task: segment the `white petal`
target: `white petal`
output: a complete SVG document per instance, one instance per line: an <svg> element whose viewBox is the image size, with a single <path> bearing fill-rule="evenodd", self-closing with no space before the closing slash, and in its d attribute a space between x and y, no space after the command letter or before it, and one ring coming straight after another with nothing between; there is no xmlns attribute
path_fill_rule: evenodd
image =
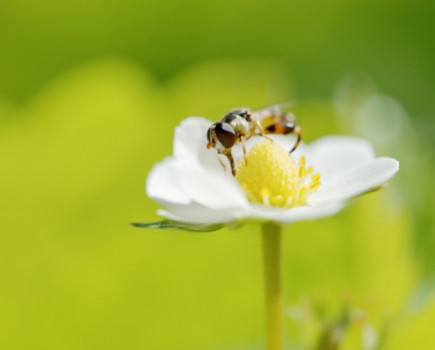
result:
<svg viewBox="0 0 435 350"><path fill-rule="evenodd" d="M187 164L193 168L198 169L204 168L213 169L221 172L223 171L222 167L219 163L215 149L207 149L207 131L212 122L206 119L199 117L190 117L182 121L182 122L175 130L174 146L173 153L175 158L180 162Z"/></svg>
<svg viewBox="0 0 435 350"><path fill-rule="evenodd" d="M247 218L257 218L271 220L277 222L288 223L300 221L318 219L334 215L340 211L344 206L342 202L331 202L326 204L312 206L308 205L296 207L290 209L269 207L258 205L252 205L250 209L236 212L235 215L238 219Z"/></svg>
<svg viewBox="0 0 435 350"><path fill-rule="evenodd" d="M213 210L197 204L191 204L189 205L178 205L172 206L165 210L159 210L158 215L162 216L168 219L188 223L209 224L220 223L224 223L231 222L235 220L232 209Z"/></svg>
<svg viewBox="0 0 435 350"><path fill-rule="evenodd" d="M312 206L302 206L289 209L266 207L259 205L252 205L249 209L237 210L226 209L216 210L212 210L196 204L184 205L177 205L165 210L159 210L157 214L169 219L182 222L203 224L204 223L225 223L234 221L239 219L270 220L277 222L290 223L307 220L314 220L332 216L339 212L344 206L342 202L331 202L326 205Z"/></svg>
<svg viewBox="0 0 435 350"><path fill-rule="evenodd" d="M174 203L179 204L186 204L191 202L190 198L185 193L179 189L178 175L183 168L173 157L168 157L154 166L148 176L146 183L146 193L150 198L163 205L169 205Z"/></svg>
<svg viewBox="0 0 435 350"><path fill-rule="evenodd" d="M370 160L376 158L372 146L365 140L353 137L341 136L329 136L320 139L306 146L305 151L308 166L313 165L315 171L321 174L323 182L355 167Z"/></svg>
<svg viewBox="0 0 435 350"><path fill-rule="evenodd" d="M248 206L248 202L246 196L234 177L230 175L226 175L221 172L207 171L203 171L192 169L187 169L178 175L179 185L180 190L182 191L195 202L212 209L233 208L243 208Z"/></svg>
<svg viewBox="0 0 435 350"><path fill-rule="evenodd" d="M323 203L331 201L344 200L365 192L366 192L383 184L391 178L399 169L399 162L394 159L386 157L382 157L364 163L350 170L339 175L332 181L326 184L309 198L309 203L314 204Z"/></svg>

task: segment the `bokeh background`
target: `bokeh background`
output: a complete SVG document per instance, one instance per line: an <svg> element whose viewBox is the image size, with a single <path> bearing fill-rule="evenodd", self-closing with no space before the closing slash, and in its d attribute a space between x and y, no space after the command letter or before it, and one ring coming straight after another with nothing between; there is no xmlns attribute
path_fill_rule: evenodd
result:
<svg viewBox="0 0 435 350"><path fill-rule="evenodd" d="M0 347L4 349L261 349L263 345L263 297L260 235L256 226L204 234L133 229L128 222L157 220L157 207L144 193L144 180L153 165L172 152L173 128L188 115L201 115L215 120L231 108L242 106L260 107L275 102L292 101L307 141L330 133L360 136L371 140L378 154L394 156L401 161L401 170L386 190L354 200L345 211L330 219L295 224L285 229L286 334L288 349L434 349L435 296L433 289L435 266L434 175L435 93L434 1L241 1L111 0L61 1L1 0L0 7Z"/></svg>

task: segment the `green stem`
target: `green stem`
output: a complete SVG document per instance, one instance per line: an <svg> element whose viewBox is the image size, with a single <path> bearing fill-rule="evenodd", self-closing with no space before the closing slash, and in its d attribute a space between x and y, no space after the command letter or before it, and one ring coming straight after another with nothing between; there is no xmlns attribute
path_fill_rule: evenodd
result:
<svg viewBox="0 0 435 350"><path fill-rule="evenodd" d="M283 325L283 293L281 267L281 237L282 225L270 222L262 225L263 252L266 307L266 324L267 350L282 350L284 346Z"/></svg>

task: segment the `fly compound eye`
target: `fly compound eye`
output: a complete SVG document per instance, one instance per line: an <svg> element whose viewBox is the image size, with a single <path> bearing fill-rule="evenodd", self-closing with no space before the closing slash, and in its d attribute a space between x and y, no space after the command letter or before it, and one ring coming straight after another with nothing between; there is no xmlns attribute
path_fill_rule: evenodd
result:
<svg viewBox="0 0 435 350"><path fill-rule="evenodd" d="M215 133L217 138L220 142L225 148L230 148L235 144L237 140L237 136L236 133L232 127L232 126L227 123L217 123L215 127Z"/></svg>
<svg viewBox="0 0 435 350"><path fill-rule="evenodd" d="M207 133L207 141L210 142L212 141L212 136L211 134L212 130L215 126L215 124L214 124L208 128Z"/></svg>

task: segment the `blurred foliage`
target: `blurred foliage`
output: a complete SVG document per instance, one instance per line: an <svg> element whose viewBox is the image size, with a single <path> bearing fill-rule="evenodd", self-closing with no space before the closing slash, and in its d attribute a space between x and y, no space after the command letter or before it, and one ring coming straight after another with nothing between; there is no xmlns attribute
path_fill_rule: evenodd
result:
<svg viewBox="0 0 435 350"><path fill-rule="evenodd" d="M329 133L351 134L370 139L379 155L392 155L401 161L401 170L388 189L358 199L335 218L295 224L285 229L285 271L288 344L297 349L334 348L338 342L340 349L434 349L432 330L435 314L433 290L435 235L433 170L433 101L434 86L433 3L429 2L279 2L272 4L244 1L235 3L104 1L69 2L5 0L0 3L0 223L0 260L2 283L0 290L0 348L10 349L261 349L263 344L263 301L260 239L255 226L204 233L145 231L129 227L130 221L155 221L157 205L144 196L144 179L153 165L172 152L173 128L188 115L202 115L214 120L235 106L259 107L284 100L297 100L293 108L304 129L304 139L309 141Z"/></svg>
<svg viewBox="0 0 435 350"><path fill-rule="evenodd" d="M432 96L435 92L435 48L433 44L435 4L431 1L412 2L404 0L382 1L356 1L334 0L326 2L310 1L276 1L272 3L256 0L206 2L198 0L183 1L93 0L64 1L42 0L34 2L27 0L1 0L0 8L0 91L19 99L29 96L44 82L70 67L100 57L127 57L149 68L161 79L167 79L186 67L198 62L218 58L254 58L279 59L291 68L301 96L329 95L338 78L351 72L364 72L375 78L382 87L403 102L413 115L424 117L433 116Z"/></svg>
<svg viewBox="0 0 435 350"><path fill-rule="evenodd" d="M269 63L252 62L240 70L241 62L202 65L174 79L164 91L134 65L119 61L103 61L89 64L68 72L44 88L23 108L7 106L2 109L3 123L0 151L3 169L0 175L2 206L0 217L3 226L1 264L5 267L1 299L3 303L2 346L9 349L79 348L83 349L152 348L253 348L262 342L262 283L260 245L257 228L249 226L239 231L223 230L206 234L171 232L145 232L127 226L130 221L155 219L156 204L146 199L143 190L144 179L153 164L171 153L173 127L196 106L198 113L214 118L234 105L237 95L242 105L264 105L270 102L269 90L282 86L277 96L291 95L291 87L287 87L279 70L271 70ZM353 302L368 305L376 315L374 329L385 320L401 319L403 310L415 288L419 275L411 244L413 228L409 206L395 180L393 188L359 199L339 216L317 222L299 223L287 228L285 245L287 300L290 310L302 298L323 300L324 310L314 320L316 326L308 340L300 341L301 346L315 342L340 316L343 305ZM339 130L332 107L319 101L302 103L296 107L308 139ZM300 324L289 317L289 332L296 346ZM213 91L217 103L194 96L204 96L204 91ZM237 81L252 81L246 86L237 85Z"/></svg>

